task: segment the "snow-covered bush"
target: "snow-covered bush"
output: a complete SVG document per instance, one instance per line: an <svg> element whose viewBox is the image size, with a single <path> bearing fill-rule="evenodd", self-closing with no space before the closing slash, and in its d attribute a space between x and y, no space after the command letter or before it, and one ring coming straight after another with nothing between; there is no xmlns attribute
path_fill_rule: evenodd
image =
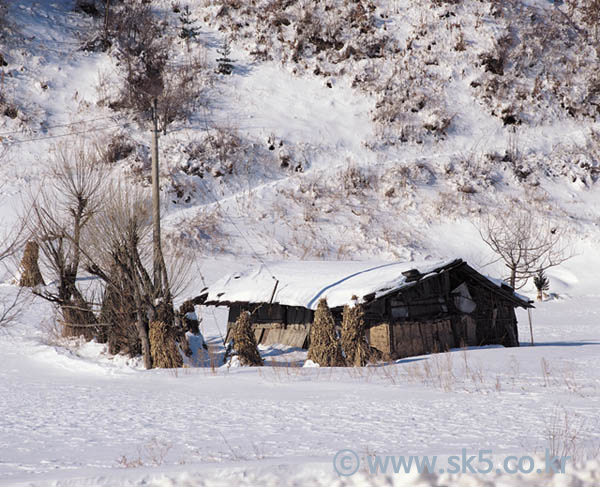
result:
<svg viewBox="0 0 600 487"><path fill-rule="evenodd" d="M236 130L228 127L219 127L211 131L204 133L203 137L188 144L183 151L187 158L180 165L182 171L189 175L194 175L202 178L208 175L219 177L233 174L237 164L249 156L252 148L247 140L243 139Z"/></svg>
<svg viewBox="0 0 600 487"><path fill-rule="evenodd" d="M96 4L96 0L76 0L75 6L77 10L92 16L97 16L101 14Z"/></svg>
<svg viewBox="0 0 600 487"><path fill-rule="evenodd" d="M99 145L102 160L108 163L116 163L126 158L135 151L135 144L128 136L123 133L115 133L105 145Z"/></svg>
<svg viewBox="0 0 600 487"><path fill-rule="evenodd" d="M552 9L531 5L515 0L495 4L495 13L500 30L494 48L481 56L481 65L485 72L472 83L473 91L485 104L493 115L503 120L505 125L536 124L563 117L599 119L600 114L600 78L595 68L598 58L596 37L597 27L593 20L597 14L592 1L574 1L565 9L558 6Z"/></svg>

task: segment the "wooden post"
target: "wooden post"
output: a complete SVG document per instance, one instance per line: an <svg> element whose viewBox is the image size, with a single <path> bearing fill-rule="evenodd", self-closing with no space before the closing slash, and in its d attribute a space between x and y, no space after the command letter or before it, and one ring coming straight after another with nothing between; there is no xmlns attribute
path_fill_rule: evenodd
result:
<svg viewBox="0 0 600 487"><path fill-rule="evenodd" d="M157 101L155 97L153 101L152 116L153 125L152 136L152 192L153 214L153 266L154 284L156 289L160 289L162 284L161 273L161 251L160 216L159 172L158 137L158 118Z"/></svg>
<svg viewBox="0 0 600 487"><path fill-rule="evenodd" d="M269 304L272 304L274 298L279 282L279 280L276 280L272 293Z"/></svg>
<svg viewBox="0 0 600 487"><path fill-rule="evenodd" d="M532 323L531 308L528 308L528 315L530 331L531 341L531 346L534 346L534 341Z"/></svg>
<svg viewBox="0 0 600 487"><path fill-rule="evenodd" d="M110 4L110 0L106 0L105 12L104 23L104 32L105 38L108 38L108 28L109 18Z"/></svg>

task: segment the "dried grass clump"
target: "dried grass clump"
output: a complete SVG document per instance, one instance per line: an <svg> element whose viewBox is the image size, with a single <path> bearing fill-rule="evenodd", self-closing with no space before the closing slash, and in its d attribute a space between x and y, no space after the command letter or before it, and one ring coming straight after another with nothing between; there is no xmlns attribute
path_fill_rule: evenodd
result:
<svg viewBox="0 0 600 487"><path fill-rule="evenodd" d="M162 321L154 321L150 323L150 332L149 336L151 349L151 354L154 368L177 368L183 366L183 360L177 346L177 337L174 329L166 323Z"/></svg>
<svg viewBox="0 0 600 487"><path fill-rule="evenodd" d="M343 312L341 335L341 346L345 355L347 365L359 367L366 365L370 359L370 348L367 342L365 334L366 325L363 319L364 312L360 305L352 306L345 305Z"/></svg>
<svg viewBox="0 0 600 487"><path fill-rule="evenodd" d="M369 173L367 169L351 165L339 174L339 176L344 192L348 195L356 194L359 195L373 186L374 179L373 175Z"/></svg>
<svg viewBox="0 0 600 487"><path fill-rule="evenodd" d="M255 336L250 321L250 317L248 312L242 312L236 321L233 331L233 349L239 360L241 365L252 366L260 366L264 365L263 361L259 353Z"/></svg>
<svg viewBox="0 0 600 487"><path fill-rule="evenodd" d="M38 263L39 253L39 247L37 243L33 241L29 241L26 245L21 263L22 272L19 284L22 287L35 287L38 285L45 285L43 278L40 271Z"/></svg>
<svg viewBox="0 0 600 487"><path fill-rule="evenodd" d="M313 323L310 332L310 342L308 352L308 359L322 366L344 366L344 361L339 342L336 335L335 324L333 317L325 299L321 299L316 310Z"/></svg>
<svg viewBox="0 0 600 487"><path fill-rule="evenodd" d="M137 319L133 291L124 284L125 280L121 276L116 285L108 284L103 297L99 320L104 325L99 328L100 333L95 337L100 343L107 342L110 355L121 353L134 357L142 353L142 345L136 323ZM113 268L113 275L117 276L116 272Z"/></svg>

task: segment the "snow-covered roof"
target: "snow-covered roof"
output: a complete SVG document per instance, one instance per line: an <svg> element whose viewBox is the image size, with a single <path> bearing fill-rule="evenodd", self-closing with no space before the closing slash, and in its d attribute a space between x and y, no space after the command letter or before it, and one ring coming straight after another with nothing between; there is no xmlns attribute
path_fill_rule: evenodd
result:
<svg viewBox="0 0 600 487"><path fill-rule="evenodd" d="M367 262L345 261L308 261L268 263L244 272L232 274L216 282L202 293L203 301L209 304L242 302L253 303L277 303L290 306L300 306L315 310L320 298L326 298L329 306L333 308L352 303L355 295L361 303L366 296L377 298L413 284L415 280L403 274L415 270L420 278L465 263L460 259L436 262ZM497 282L489 280L491 284L500 287Z"/></svg>

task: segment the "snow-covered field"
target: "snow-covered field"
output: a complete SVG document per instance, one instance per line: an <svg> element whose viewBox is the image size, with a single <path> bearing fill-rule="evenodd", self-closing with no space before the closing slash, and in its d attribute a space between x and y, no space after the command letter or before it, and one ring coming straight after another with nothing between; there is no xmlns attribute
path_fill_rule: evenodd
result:
<svg viewBox="0 0 600 487"><path fill-rule="evenodd" d="M487 274L501 276L505 271L482 242L476 224L480 215L521 204L571 232L574 257L548 273L555 298L538 304L532 314L535 346L531 346L527 312L518 312L521 348L488 347L406 359L386 365L334 369L301 367L306 352L277 346L260 350L268 365L257 368L190 366L175 370L144 370L140 360L108 355L104 345L60 339L51 305L28 295L17 321L0 332L0 485L12 486L281 486L512 486L588 487L600 485L600 231L600 194L597 187L600 147L597 118L569 117L548 108L559 95L585 107L579 87L596 58L570 44L561 63L542 58L534 38L520 54L554 69L541 84L548 94L524 109L522 125L509 127L489 112L509 107L471 87L492 77L476 61L522 19L547 16L569 31L556 3L539 0L519 2L528 13L510 22L511 10L498 17L488 2L436 3L431 10L417 2L380 1L376 3L377 25L403 45L414 36L414 60L434 72L430 88L453 121L446 135L387 146L373 117L382 93L373 92L397 58L384 67L369 58L335 65L314 55L305 66L284 61L286 41L273 34L271 59L257 60L251 53L260 29L252 24L232 38L233 76L206 79L206 102L185 121L176 121L161 141L162 195L166 205L163 229L170 252L194 252L190 284L177 304L231 272L243 271L263 260L446 260L461 257ZM120 69L108 53L80 51L93 20L74 9L74 0L11 0L0 44L7 66L1 68L0 96L19 108L17 118L0 116L0 225L5 232L24 211L24 200L44 181L47 161L57 143L78 139L102 145L122 135L135 149L110 168L110 175L132 185L146 185L149 172L150 132L130 114L113 111L98 101L116 86ZM497 462L509 455L543 456L546 448L571 456L566 474L546 475L370 475L363 463L374 455L453 455L491 449ZM201 25L199 41L190 49L213 69L218 47L231 36L215 2L189 2ZM203 336L217 348L226 329L226 309L201 308ZM332 466L335 453L345 448L357 452L364 466L353 477L339 477ZM443 49L456 43L455 19L462 18L466 45L475 50L446 56ZM11 261L0 285L0 301L16 295ZM574 85L558 81L569 57L580 68ZM170 0L154 0L153 5L175 26ZM209 144L211 137L222 137L234 147L224 155ZM188 53L182 42L174 43L171 62L184 62ZM356 88L353 81L371 70L377 74L372 85ZM512 74L524 85L538 83L537 73ZM434 120L438 111L426 111L409 122ZM331 76L313 74L316 64L333 70ZM204 151L199 161L189 155L199 144ZM536 295L531 284L520 292ZM506 72L522 61L514 57ZM503 161L505 154L519 161Z"/></svg>

